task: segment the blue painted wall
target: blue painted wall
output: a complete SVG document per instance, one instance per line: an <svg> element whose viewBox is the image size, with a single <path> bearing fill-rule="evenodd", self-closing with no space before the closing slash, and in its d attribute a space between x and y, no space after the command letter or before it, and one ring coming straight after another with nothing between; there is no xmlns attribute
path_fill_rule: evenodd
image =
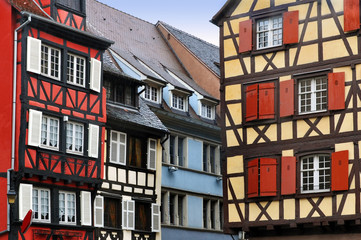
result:
<svg viewBox="0 0 361 240"><path fill-rule="evenodd" d="M231 235L227 235L222 233L214 232L196 231L188 230L163 227L162 228L162 240L232 240L232 239ZM234 239L238 239L238 237L234 235Z"/></svg>
<svg viewBox="0 0 361 240"><path fill-rule="evenodd" d="M170 94L169 89L166 85L163 89L163 100L168 104L166 105L170 106Z"/></svg>
<svg viewBox="0 0 361 240"><path fill-rule="evenodd" d="M162 187L166 187L178 189L181 189L185 191L189 191L207 195L222 196L222 180L218 181L216 176L189 171L186 169L177 168L179 169L177 171L171 172L168 170L168 166L162 166Z"/></svg>
<svg viewBox="0 0 361 240"><path fill-rule="evenodd" d="M198 197L189 195L187 197L187 208L188 223L187 227L196 228L203 228L203 210L202 206L203 202L203 198Z"/></svg>
<svg viewBox="0 0 361 240"><path fill-rule="evenodd" d="M188 161L188 168L196 170L202 171L203 166L201 165L203 164L202 155L203 144L202 141L196 140L191 138L187 138L188 142L187 141L188 153L188 157L187 155Z"/></svg>
<svg viewBox="0 0 361 240"><path fill-rule="evenodd" d="M190 105L199 116L198 104L198 100L197 96L193 93L189 98L189 103Z"/></svg>

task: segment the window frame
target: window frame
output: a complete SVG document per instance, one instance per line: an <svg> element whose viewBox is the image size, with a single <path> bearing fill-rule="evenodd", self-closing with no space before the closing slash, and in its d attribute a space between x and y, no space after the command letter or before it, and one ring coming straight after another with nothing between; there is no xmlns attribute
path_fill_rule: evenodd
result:
<svg viewBox="0 0 361 240"><path fill-rule="evenodd" d="M220 209L221 201L216 199L213 199L203 198L203 204L202 202L203 212L202 216L203 218L203 228L206 229L217 230L221 230L221 214Z"/></svg>
<svg viewBox="0 0 361 240"><path fill-rule="evenodd" d="M166 155L166 162L172 165L174 165L182 167L187 167L188 153L188 141L186 136L175 134L170 134L169 138L167 142L167 145L165 153ZM179 161L180 157L179 156L179 139L182 139L182 161ZM171 142L171 138L175 139L173 144L174 146L172 146ZM171 153L171 148L173 147L173 155ZM172 155L173 157L174 155L174 160L172 161Z"/></svg>
<svg viewBox="0 0 361 240"><path fill-rule="evenodd" d="M127 141L127 134L119 131L113 130L111 130L110 133L110 145L109 158L109 162L122 165L126 165L127 161L127 150L128 146ZM121 134L122 136L123 134L125 142L122 142L118 141L114 143L117 144L117 148L119 147L118 151L117 149L117 154L120 154L120 150L121 146L124 146L124 158L121 162L120 155L116 157L119 157L119 161L117 158L117 161L113 161L112 158L113 150L112 152L113 145L112 147L114 140L113 142L112 134L116 134L117 136L117 140L119 140Z"/></svg>
<svg viewBox="0 0 361 240"><path fill-rule="evenodd" d="M261 50L276 47L282 46L283 44L283 18L282 14L276 14L274 15L260 18L256 19L256 34L256 50ZM268 43L268 46L259 47L261 46L259 46L260 42L259 43L260 38L259 35L261 32L259 29L259 25L261 21L268 21L271 28L266 29L268 30L263 30L262 33L268 33L267 42L265 43ZM269 34L272 33L276 30L281 30L281 34L280 39L277 40L282 42L278 44L273 44L274 41L273 34ZM281 27L273 28L274 20L277 19L281 19ZM271 22L272 19L272 24Z"/></svg>
<svg viewBox="0 0 361 240"><path fill-rule="evenodd" d="M62 50L58 48L52 46L42 42L41 41L40 59L41 57L40 64L40 74L46 77L60 81L61 81L62 67ZM51 58L51 52L52 50L58 53L58 58L57 69L53 70L59 73L57 77L52 75L51 72L51 67L52 63ZM47 53L47 59L44 59L43 48L47 47L48 49L46 55ZM48 72L49 73L45 73L44 70L45 66L43 66L43 62L45 62L46 60L47 64L46 68Z"/></svg>
<svg viewBox="0 0 361 240"><path fill-rule="evenodd" d="M56 0L56 2L55 3L58 8L61 8L71 12L76 13L76 14L81 16L84 17L86 13L85 12L85 0L79 0L81 5L80 10L76 9L73 8L66 5L67 4L62 3L58 0Z"/></svg>
<svg viewBox="0 0 361 240"><path fill-rule="evenodd" d="M331 192L331 179L332 175L331 164L332 158L331 160L331 155L332 154L323 152L324 153L315 153L304 155L300 157L300 175L299 173L300 179L299 183L300 185L300 193L303 194L312 193L316 193ZM303 172L310 172L312 171L313 173L313 185L312 183L313 189L311 190L303 190L304 182L304 177ZM319 172L321 170L327 170L329 171L328 175L324 176L329 178L328 183L329 184L328 188L323 189L319 189L318 185L320 181L320 177ZM313 168L308 170L308 171L303 169L303 162L306 158L310 158L308 157L313 157ZM319 156L328 157L329 167L327 168L320 168L319 165ZM314 163L318 163L318 167L314 166L317 165ZM324 183L327 184L327 181Z"/></svg>
<svg viewBox="0 0 361 240"><path fill-rule="evenodd" d="M161 92L160 87L155 85L149 84L145 84L144 88L143 97L148 101L153 102L158 104L160 103L162 98L161 96ZM154 101L154 95L156 99Z"/></svg>
<svg viewBox="0 0 361 240"><path fill-rule="evenodd" d="M297 109L297 113L300 115L316 113L327 112L328 110L328 91L329 93L328 84L328 79L327 75L317 75L319 76L314 76L305 78L301 78L297 80L297 102L298 104ZM301 103L302 101L301 96L306 95L304 94L309 94L311 95L310 100L311 101L310 106L311 109L308 112L307 110L303 111L302 110L303 105ZM317 94L318 92L323 93L325 93L324 99L325 97L326 101L321 103L321 107L322 109L317 110L318 103L317 102ZM309 81L310 81L310 86L311 90L307 92L301 92L301 87L302 89L301 83ZM325 89L317 90L317 80L320 80L325 82L321 85L326 85Z"/></svg>
<svg viewBox="0 0 361 240"><path fill-rule="evenodd" d="M104 218L103 222L103 226L107 228L117 228L121 229L122 227L122 200L117 198L107 197L105 195L104 199L103 212ZM108 201L114 201L116 205L116 208L114 213L116 218L116 223L114 224L118 226L109 226L108 222L108 218L107 219L106 215L108 216L108 212L106 211L107 207L106 206L108 203ZM110 214L109 217L110 219Z"/></svg>
<svg viewBox="0 0 361 240"><path fill-rule="evenodd" d="M215 119L215 106L204 101L200 101L200 116L206 119L213 120Z"/></svg>
<svg viewBox="0 0 361 240"><path fill-rule="evenodd" d="M51 193L50 189L35 187L33 187L32 190L32 202L33 216L33 220L37 222L43 222L50 223L51 221ZM48 204L47 208L48 212L48 219L41 219L42 211L43 208L42 203L42 195L39 193L42 191L46 191L48 194ZM34 203L35 205L34 198L34 191L38 191L37 198L38 204L38 218L35 217L35 210Z"/></svg>
<svg viewBox="0 0 361 240"><path fill-rule="evenodd" d="M178 226L187 226L187 210L186 212L187 203L186 201L187 197L186 195L177 193L169 192L168 197L168 204L169 202L168 211L168 217L169 215L168 223L169 225Z"/></svg>
<svg viewBox="0 0 361 240"><path fill-rule="evenodd" d="M73 121L67 121L66 124L65 136L66 142L66 146L65 148L67 153L75 154L80 155L84 155L84 151L85 139L84 140L85 133L84 135L85 129L85 125L82 123L77 122ZM72 142L71 142L75 150L75 137L76 131L74 131L76 125L77 126L81 126L82 128L82 136L81 141L82 139L81 151L72 150L68 149L68 125L71 124L73 125L72 134Z"/></svg>
<svg viewBox="0 0 361 240"><path fill-rule="evenodd" d="M202 144L202 153L203 171L209 173L219 175L221 174L220 165L220 146L215 144L213 144L203 141ZM214 148L214 157L213 162L211 159L211 148ZM212 164L213 166L213 172L212 169ZM205 154L206 152L206 156Z"/></svg>
<svg viewBox="0 0 361 240"><path fill-rule="evenodd" d="M61 119L42 114L41 127L40 145L38 145L42 148L44 148L58 151L59 150L59 146L60 126L60 120ZM55 120L57 123L56 142L57 147L51 146L50 145L50 141L51 141L50 137L52 133L51 130L50 120ZM42 138L43 140L43 135L44 117L46 120L46 124L47 128L45 132L46 136L46 138L45 138L47 142L46 144L43 144Z"/></svg>
<svg viewBox="0 0 361 240"><path fill-rule="evenodd" d="M87 71L87 58L83 56L69 52L66 55L66 61L67 65L66 70L66 83L69 84L85 88L86 87ZM83 62L83 66L82 73L81 71L83 77L78 79L84 83L82 84L80 84L76 82L78 77L77 78L78 68L78 60L82 60ZM73 63L74 65L72 71L72 78L71 80L67 79L69 78L70 71L69 70L69 57L73 57L74 59Z"/></svg>
<svg viewBox="0 0 361 240"><path fill-rule="evenodd" d="M137 89L137 84L133 83L130 81L118 81L114 78L106 77L107 78L103 78L104 87L106 88L106 95L107 101L111 102L112 103L121 105L132 108L137 108L139 104L138 97ZM117 94L120 90L121 94ZM126 101L130 99L130 103ZM128 90L130 92L127 92L127 88ZM126 95L129 94L131 95Z"/></svg>
<svg viewBox="0 0 361 240"><path fill-rule="evenodd" d="M59 205L59 222L60 224L75 225L77 224L77 195L75 192L65 191L59 191L58 197ZM67 195L73 195L74 197L74 216L74 221L70 222L68 220L69 214L68 210L69 210ZM60 195L63 194L64 194L64 213L65 221L61 221L60 218L61 218L60 209Z"/></svg>

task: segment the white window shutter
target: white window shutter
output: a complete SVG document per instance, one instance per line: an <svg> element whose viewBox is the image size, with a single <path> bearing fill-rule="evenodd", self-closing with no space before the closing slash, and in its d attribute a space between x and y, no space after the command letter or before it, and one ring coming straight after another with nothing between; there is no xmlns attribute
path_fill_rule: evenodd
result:
<svg viewBox="0 0 361 240"><path fill-rule="evenodd" d="M42 112L31 109L29 111L29 115L28 134L28 145L35 146L39 146L40 144L41 138L41 134L42 116Z"/></svg>
<svg viewBox="0 0 361 240"><path fill-rule="evenodd" d="M81 225L91 226L92 224L92 217L91 200L91 192L85 191L81 191Z"/></svg>
<svg viewBox="0 0 361 240"><path fill-rule="evenodd" d="M103 227L104 225L104 212L103 208L104 204L104 197L99 195L95 197L94 206L95 217L94 218L94 226L97 227Z"/></svg>
<svg viewBox="0 0 361 240"><path fill-rule="evenodd" d="M41 70L41 40L30 37L27 37L27 71L35 73L40 74Z"/></svg>
<svg viewBox="0 0 361 240"><path fill-rule="evenodd" d="M157 150L157 141L154 139L148 139L148 165L147 163L148 169L155 170L156 170L156 166Z"/></svg>
<svg viewBox="0 0 361 240"><path fill-rule="evenodd" d="M99 139L99 126L91 124L89 124L89 128L88 143L88 156L96 158L98 158Z"/></svg>
<svg viewBox="0 0 361 240"><path fill-rule="evenodd" d="M152 214L152 232L160 232L160 206L157 204L152 204L151 208Z"/></svg>
<svg viewBox="0 0 361 240"><path fill-rule="evenodd" d="M135 202L132 200L123 200L122 203L122 210L123 208L122 215L122 223L123 229L132 230L136 229L135 228Z"/></svg>
<svg viewBox="0 0 361 240"><path fill-rule="evenodd" d="M33 188L32 184L20 184L19 189L19 219L22 220L23 220L29 210L32 209L32 194Z"/></svg>
<svg viewBox="0 0 361 240"><path fill-rule="evenodd" d="M90 89L94 90L95 91L100 92L101 88L101 61L98 60L94 58L91 58L91 62L90 63L91 67L90 76Z"/></svg>

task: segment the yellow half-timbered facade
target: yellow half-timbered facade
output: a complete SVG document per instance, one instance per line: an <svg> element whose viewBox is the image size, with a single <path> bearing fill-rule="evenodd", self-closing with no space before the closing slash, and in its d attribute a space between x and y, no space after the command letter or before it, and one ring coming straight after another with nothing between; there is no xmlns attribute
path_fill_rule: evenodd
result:
<svg viewBox="0 0 361 240"><path fill-rule="evenodd" d="M361 150L361 61L360 0L228 0L221 10L213 17L212 22L220 27L221 78L222 138L225 153L223 157L225 232L238 233L240 238L259 239L344 239L361 239L361 196L360 192Z"/></svg>

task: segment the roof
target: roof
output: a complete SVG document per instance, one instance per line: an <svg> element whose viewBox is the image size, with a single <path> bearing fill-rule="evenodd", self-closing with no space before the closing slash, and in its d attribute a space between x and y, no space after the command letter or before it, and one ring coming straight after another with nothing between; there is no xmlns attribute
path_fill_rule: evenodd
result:
<svg viewBox="0 0 361 240"><path fill-rule="evenodd" d="M219 61L220 57L219 52L219 48L216 46L194 36L190 34L173 27L163 22L158 22L161 24L179 41L198 58L215 73L220 77L220 70L217 64L219 65Z"/></svg>
<svg viewBox="0 0 361 240"><path fill-rule="evenodd" d="M133 124L144 128L148 128L164 132L168 132L168 130L153 112L149 108L143 99L139 97L139 111L125 108L121 106L114 104L107 103L107 117L122 121L129 123L133 123Z"/></svg>
<svg viewBox="0 0 361 240"><path fill-rule="evenodd" d="M227 13L227 12L232 11L232 7L233 9L239 2L239 0L227 0L227 1L219 11L215 14L211 20L211 22L215 24L216 25L220 26L223 24L219 21L223 18L224 18Z"/></svg>
<svg viewBox="0 0 361 240"><path fill-rule="evenodd" d="M115 41L115 44L110 48L143 74L149 78L165 81L180 89L188 90L185 86L168 74L165 68L169 69L173 73L198 92L206 97L213 98L205 90L198 86L194 80L190 76L181 65L176 57L171 51L154 24L145 21L103 4L95 0L87 0L87 30L99 36L102 36ZM161 79L140 63L137 59L141 60L145 64L159 75Z"/></svg>
<svg viewBox="0 0 361 240"><path fill-rule="evenodd" d="M33 13L43 17L50 18L51 20L51 17L33 0L8 0L10 4L20 12L25 11Z"/></svg>

